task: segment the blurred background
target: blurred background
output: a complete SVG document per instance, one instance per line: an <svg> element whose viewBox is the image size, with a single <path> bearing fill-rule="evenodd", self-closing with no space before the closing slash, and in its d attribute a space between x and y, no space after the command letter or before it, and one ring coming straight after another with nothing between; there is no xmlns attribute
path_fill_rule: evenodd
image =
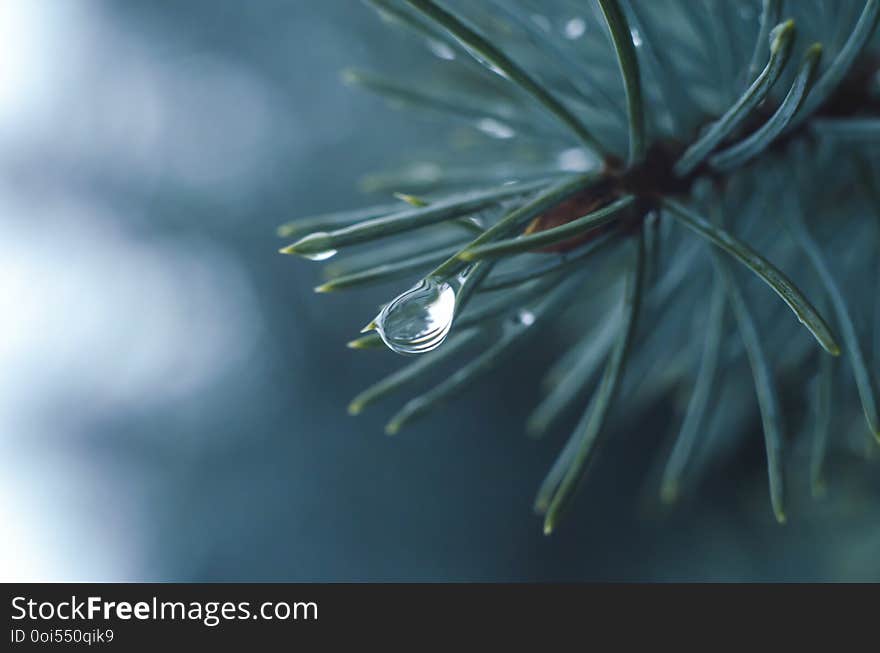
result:
<svg viewBox="0 0 880 653"><path fill-rule="evenodd" d="M793 491L789 525L777 527L768 508L760 431L704 482L696 496L671 515L657 515L644 499L651 463L672 416L661 406L609 440L567 523L551 538L544 538L530 501L562 441L532 442L521 428L536 387L527 359L519 360L447 410L390 440L382 432L387 405L352 420L344 411L350 397L398 363L390 352L351 352L344 345L387 295L386 289L316 297L317 271L307 262L277 255L276 225L299 215L358 206L357 180L416 144L429 150L436 127L388 109L381 101L341 85L338 71L350 64L386 69L405 66L425 49L388 31L369 9L354 0L201 0L116 3L93 0L4 0L0 5L0 523L0 576L4 580L155 581L572 580L880 580L880 512L864 488L876 488L876 464L831 473L831 492L819 502Z"/></svg>

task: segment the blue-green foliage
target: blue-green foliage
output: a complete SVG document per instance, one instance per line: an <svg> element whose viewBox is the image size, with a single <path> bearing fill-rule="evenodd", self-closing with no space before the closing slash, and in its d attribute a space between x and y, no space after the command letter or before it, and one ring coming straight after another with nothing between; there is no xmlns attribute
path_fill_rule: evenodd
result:
<svg viewBox="0 0 880 653"><path fill-rule="evenodd" d="M449 131L449 147L415 159L415 148L402 145L400 166L365 176L364 189L382 196L373 210L287 224L282 235L306 236L283 249L287 253L330 251L365 242L373 250L352 255L353 265L336 265L345 276L320 287L326 291L394 279L457 271L480 252L499 257L451 328L471 335L453 346L459 372L425 396L414 398L391 424L392 432L484 374L531 330L558 343L562 372L552 374L535 424L550 425L575 402L586 412L541 490L537 505L549 533L591 460L598 436L624 423L645 430L637 418L654 402L682 395L682 426L664 475L664 498L671 501L742 437L761 447L760 421L742 418L761 415L766 432L774 513L783 520L782 475L803 440L817 488L826 452L864 451L864 440L876 436L880 311L880 189L875 148L880 142L876 39L880 0L481 0L370 0L395 36L424 43L424 59L411 62L407 75L384 77L380 71L348 71L346 79L424 117L428 124ZM523 228L517 209L542 196L561 202L590 196L573 206L569 221L596 214L594 233L559 250L531 253L528 243L559 244L550 237L515 243L509 227ZM387 382L369 403L436 367L419 360ZM598 348L589 346L601 323L618 330ZM831 393L831 355L848 371ZM469 206L456 195L474 189L489 201ZM370 333L351 344L358 349L382 344ZM390 206L386 199L394 192L419 195ZM608 358L605 376L594 374L600 355ZM863 427L852 428L852 416L861 413ZM846 423L847 430L829 430L830 423ZM447 204L468 209L441 212Z"/></svg>

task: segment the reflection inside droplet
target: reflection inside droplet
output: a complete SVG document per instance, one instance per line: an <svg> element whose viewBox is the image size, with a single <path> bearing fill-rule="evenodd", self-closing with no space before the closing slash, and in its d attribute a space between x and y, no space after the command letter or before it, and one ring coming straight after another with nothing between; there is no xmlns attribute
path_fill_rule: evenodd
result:
<svg viewBox="0 0 880 653"><path fill-rule="evenodd" d="M418 354L430 351L442 344L451 329L455 311L456 291L451 282L427 277L386 305L374 321L376 329L382 339L391 350L403 354Z"/></svg>

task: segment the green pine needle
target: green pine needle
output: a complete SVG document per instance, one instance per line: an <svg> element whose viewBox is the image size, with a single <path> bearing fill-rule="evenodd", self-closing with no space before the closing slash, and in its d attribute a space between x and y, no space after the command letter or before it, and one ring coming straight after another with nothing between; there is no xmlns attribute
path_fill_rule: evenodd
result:
<svg viewBox="0 0 880 653"><path fill-rule="evenodd" d="M519 134L525 134L546 139L555 138L552 132L537 130L534 124L516 118L499 111L495 108L481 103L471 98L450 97L431 93L408 85L404 85L378 75L364 71L348 69L343 72L343 80L349 85L361 87L385 98L390 101L408 108L433 112L442 115L447 115L462 119L478 127L491 120L497 125L515 130Z"/></svg>
<svg viewBox="0 0 880 653"><path fill-rule="evenodd" d="M534 98L576 134L584 144L596 152L602 154L603 150L599 142L575 115L567 107L493 44L473 29L464 24L461 20L432 0L405 0L412 6L436 22L477 56L487 61Z"/></svg>
<svg viewBox="0 0 880 653"><path fill-rule="evenodd" d="M846 351L852 368L866 421L873 435L880 441L880 415L878 415L878 394L874 378L870 370L845 299L817 243L809 232L798 210L792 210L785 213L790 231L806 255L830 298L841 332Z"/></svg>
<svg viewBox="0 0 880 653"><path fill-rule="evenodd" d="M414 207L391 214L362 221L352 225L331 231L313 233L280 250L283 254L313 255L347 246L366 242L420 228L476 212L507 198L523 195L546 186L549 182L541 181L517 184L484 191L480 191L433 202L425 207Z"/></svg>
<svg viewBox="0 0 880 653"><path fill-rule="evenodd" d="M771 28L778 23L781 17L782 5L782 0L763 0L758 33L750 64L747 71L747 75L748 85L753 82L760 69L761 63L765 58L768 45L768 39Z"/></svg>
<svg viewBox="0 0 880 653"><path fill-rule="evenodd" d="M503 325L502 333L487 349L455 371L441 383L425 393L411 400L397 413L391 419L386 426L386 433L390 435L397 434L401 428L438 407L446 401L461 392L524 345L539 332L541 326L545 325L544 318L559 310L568 299L575 288L576 277L562 284L558 284L548 297L534 305L531 310L523 309L528 319L515 316Z"/></svg>
<svg viewBox="0 0 880 653"><path fill-rule="evenodd" d="M644 234L640 232L637 242L636 260L628 274L624 294L621 326L616 343L609 357L600 384L586 412L571 437L572 444L564 473L559 480L558 486L552 489L552 498L546 499L547 488L542 487L535 505L547 505L544 521L544 533L548 535L552 533L576 489L582 479L602 431L605 420L617 393L629 350L634 337L642 298L645 253Z"/></svg>
<svg viewBox="0 0 880 653"><path fill-rule="evenodd" d="M562 272L576 267L582 264L584 260L596 254L599 250L615 241L618 233L610 233L591 238L587 244L571 252L565 253L542 265L526 266L518 269L491 277L480 286L480 292L493 292L518 286L553 273Z"/></svg>
<svg viewBox="0 0 880 653"><path fill-rule="evenodd" d="M401 210L402 204L387 204L346 211L335 212L300 218L284 223L277 228L277 235L282 238L289 238L301 234L344 227L363 221L387 215Z"/></svg>
<svg viewBox="0 0 880 653"><path fill-rule="evenodd" d="M670 504L677 500L682 477L695 446L712 393L718 368L724 333L724 318L726 299L726 290L722 279L717 274L709 306L705 337L699 369L693 387L693 391L679 432L663 473L661 488L661 497L664 502Z"/></svg>
<svg viewBox="0 0 880 653"><path fill-rule="evenodd" d="M762 421L766 449L769 487L772 507L776 519L780 524L785 523L783 465L782 461L783 449L783 439L779 403L771 370L753 318L746 301L727 267L727 263L714 253L713 259L723 280L751 368Z"/></svg>
<svg viewBox="0 0 880 653"><path fill-rule="evenodd" d="M427 253L399 261L383 264L359 271L335 277L315 288L315 292L324 293L360 287L374 283L378 283L400 278L441 262L459 250L460 246L456 245L445 249L433 250Z"/></svg>
<svg viewBox="0 0 880 653"><path fill-rule="evenodd" d="M643 159L646 147L645 140L645 125L639 65L631 31L626 18L617 0L597 0L601 9L612 38L618 60L627 100L627 111L629 135L629 164L634 165Z"/></svg>
<svg viewBox="0 0 880 653"><path fill-rule="evenodd" d="M461 254L467 250L471 250L505 236L534 218L558 204L572 195L593 185L599 181L599 176L595 174L572 177L547 188L528 202L510 211L497 222L465 246L456 254L435 269L430 275L440 278L445 278L459 271L465 264L461 258Z"/></svg>
<svg viewBox="0 0 880 653"><path fill-rule="evenodd" d="M828 356L820 356L819 371L815 386L815 395L813 400L814 410L811 439L810 468L810 478L813 496L821 496L825 490L824 465L831 422L833 395L833 381L834 367L836 359Z"/></svg>
<svg viewBox="0 0 880 653"><path fill-rule="evenodd" d="M565 412L579 397L606 355L620 330L620 315L615 311L600 327L590 332L585 346L578 348L576 359L565 362L565 372L544 399L534 410L528 419L526 425L527 433L534 438L541 437L563 416Z"/></svg>
<svg viewBox="0 0 880 653"><path fill-rule="evenodd" d="M793 118L809 92L821 57L822 49L821 44L815 44L808 49L801 68L782 104L766 123L746 138L713 156L710 160L710 165L717 170L726 171L744 164L766 150L781 133Z"/></svg>
<svg viewBox="0 0 880 653"><path fill-rule="evenodd" d="M665 200L663 205L675 217L687 227L739 261L769 285L789 307L825 350L835 356L840 354L840 347L836 342L827 323L803 294L780 270L746 244L721 228L710 223L695 213L673 200Z"/></svg>
<svg viewBox="0 0 880 653"><path fill-rule="evenodd" d="M646 17L642 6L639 2L634 3L629 0L620 0L621 6L626 10L632 29L641 35L643 41L641 47L646 56L649 71L657 80L660 93L673 129L680 127L690 112L688 104L693 100L677 68L671 60L662 39L655 29L654 23Z"/></svg>
<svg viewBox="0 0 880 653"><path fill-rule="evenodd" d="M789 20L776 26L770 33L770 58L765 68L755 81L737 100L729 110L710 126L702 136L688 148L674 167L675 173L680 176L684 176L692 172L710 153L716 147L740 125L767 95L781 74L790 54L795 30L793 21Z"/></svg>
<svg viewBox="0 0 880 653"><path fill-rule="evenodd" d="M795 127L825 103L847 74L864 48L868 44L880 18L880 0L867 0L857 23L843 47L830 65L816 83L797 119L792 123L791 128Z"/></svg>
<svg viewBox="0 0 880 653"><path fill-rule="evenodd" d="M366 407L395 392L431 375L437 367L474 343L481 334L479 330L473 329L450 338L443 348L421 357L361 392L349 403L348 412L353 416L361 413Z"/></svg>
<svg viewBox="0 0 880 653"><path fill-rule="evenodd" d="M567 241L594 230L618 219L634 202L634 196L628 195L600 209L562 225L515 238L493 242L484 245L470 246L457 255L464 261L473 261L507 256L539 249Z"/></svg>

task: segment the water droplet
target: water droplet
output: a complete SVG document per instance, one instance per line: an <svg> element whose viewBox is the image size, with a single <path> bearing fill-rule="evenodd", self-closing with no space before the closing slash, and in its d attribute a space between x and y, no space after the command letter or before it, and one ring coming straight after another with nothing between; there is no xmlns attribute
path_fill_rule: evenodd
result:
<svg viewBox="0 0 880 653"><path fill-rule="evenodd" d="M596 168L599 162L595 155L582 148L577 147L564 150L557 155L557 165L560 170L571 172L586 172Z"/></svg>
<svg viewBox="0 0 880 653"><path fill-rule="evenodd" d="M329 259L334 256L338 251L334 249L330 249L320 252L313 253L307 254L302 254L303 258L314 261L323 261Z"/></svg>
<svg viewBox="0 0 880 653"><path fill-rule="evenodd" d="M528 327L535 323L537 317L530 310L522 309L518 311L516 318L520 325Z"/></svg>
<svg viewBox="0 0 880 653"><path fill-rule="evenodd" d="M330 249L325 251L309 254L304 254L303 257L313 261L323 261L328 259L334 256L338 251L334 249Z"/></svg>
<svg viewBox="0 0 880 653"><path fill-rule="evenodd" d="M638 48L642 45L643 41L639 31L635 28L631 28L631 35L634 46Z"/></svg>
<svg viewBox="0 0 880 653"><path fill-rule="evenodd" d="M337 253L337 249L328 249L322 251L306 253L300 253L301 257L314 261L323 261L332 257ZM316 232L309 234L309 238L314 237L321 237L329 235L325 232Z"/></svg>
<svg viewBox="0 0 880 653"><path fill-rule="evenodd" d="M455 51L447 44L434 39L428 39L427 44L430 51L438 58L449 61L456 59Z"/></svg>
<svg viewBox="0 0 880 653"><path fill-rule="evenodd" d="M577 17L569 20L566 23L563 31L566 38L570 40L574 40L579 38L586 32L586 22L581 18Z"/></svg>
<svg viewBox="0 0 880 653"><path fill-rule="evenodd" d="M459 218L456 222L457 224L465 226L470 226L478 228L482 230L486 230L486 225L484 220L481 216L481 214L476 214L476 215Z"/></svg>
<svg viewBox="0 0 880 653"><path fill-rule="evenodd" d="M484 218L482 214L478 214L464 218L473 225L482 229L486 229L486 223Z"/></svg>
<svg viewBox="0 0 880 653"><path fill-rule="evenodd" d="M312 261L325 261L329 258L336 255L336 249L326 249L319 252L297 252L299 255ZM317 231L310 234L304 240L314 238L319 238L330 235L325 231Z"/></svg>
<svg viewBox="0 0 880 653"><path fill-rule="evenodd" d="M440 346L450 331L454 317L456 301L456 290L453 282L427 277L419 282L385 306L374 321L376 329L382 339L391 350L403 354L418 354L428 352Z"/></svg>
<svg viewBox="0 0 880 653"><path fill-rule="evenodd" d="M482 118L477 123L477 128L484 133L495 138L502 139L509 139L515 136L515 130L508 125L493 118Z"/></svg>

